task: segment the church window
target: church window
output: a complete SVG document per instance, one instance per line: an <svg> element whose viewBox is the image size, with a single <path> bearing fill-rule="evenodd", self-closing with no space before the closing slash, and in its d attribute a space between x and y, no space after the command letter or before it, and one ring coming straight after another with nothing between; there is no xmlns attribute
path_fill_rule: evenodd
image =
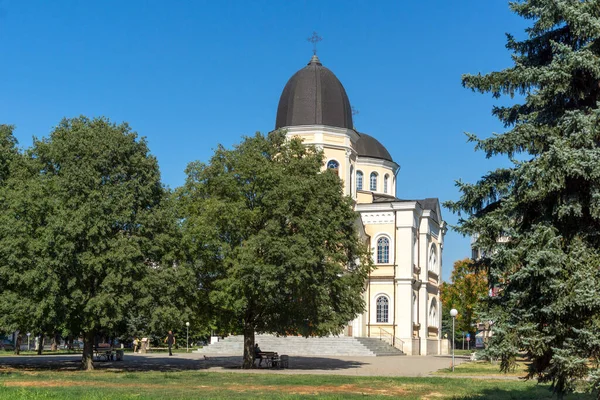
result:
<svg viewBox="0 0 600 400"><path fill-rule="evenodd" d="M387 173L384 177L383 188L383 192L387 194L388 192L388 186L389 176Z"/></svg>
<svg viewBox="0 0 600 400"><path fill-rule="evenodd" d="M437 309L437 301L434 297L431 303L431 304L429 312L429 319L428 326L432 326L436 327L438 326Z"/></svg>
<svg viewBox="0 0 600 400"><path fill-rule="evenodd" d="M430 251L429 258L429 263L428 270L437 273L437 266L438 260L437 249L435 244L433 244Z"/></svg>
<svg viewBox="0 0 600 400"><path fill-rule="evenodd" d="M379 296L376 301L376 322L379 323L387 323L388 321L389 307L389 301L387 297L383 296Z"/></svg>
<svg viewBox="0 0 600 400"><path fill-rule="evenodd" d="M356 174L356 186L357 190L362 190L363 188L363 175L362 171L357 171Z"/></svg>
<svg viewBox="0 0 600 400"><path fill-rule="evenodd" d="M372 172L370 175L370 190L372 191L376 191L377 189L377 178L378 176L376 172Z"/></svg>
<svg viewBox="0 0 600 400"><path fill-rule="evenodd" d="M327 168L332 170L337 174L338 174L339 168L339 164L338 162L334 160L330 160L327 164Z"/></svg>
<svg viewBox="0 0 600 400"><path fill-rule="evenodd" d="M389 263L389 239L385 237L380 237L377 241L377 263L381 264L385 264Z"/></svg>

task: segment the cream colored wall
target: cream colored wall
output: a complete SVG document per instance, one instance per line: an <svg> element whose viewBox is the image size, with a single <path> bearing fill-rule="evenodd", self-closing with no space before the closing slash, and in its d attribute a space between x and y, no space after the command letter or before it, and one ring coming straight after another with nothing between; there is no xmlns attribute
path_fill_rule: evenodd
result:
<svg viewBox="0 0 600 400"><path fill-rule="evenodd" d="M413 293L417 293L419 327L417 332L419 337L416 342L424 355L427 348L427 339L438 339L441 319L441 305L439 301L439 287L441 272L442 229L432 220L427 212L422 213L416 204L410 208L392 211L389 209L360 212L371 214L366 222L363 214L365 233L369 236L375 268L370 275L370 280L364 295L367 303L367 310L352 323L354 336L365 336L378 337L381 332L393 332L404 344L404 351L410 355L415 342L412 338L415 332L413 328ZM325 159L324 168L330 160L335 159L339 164L339 174L344 183L344 194L353 196L359 204L371 204L373 199L370 189L370 174L375 171L378 175L376 194L383 194L384 175L389 174L387 195L396 196L394 168L377 164L378 160L358 159L352 148L350 136L334 132L329 134L326 130L315 129L294 134L299 137L307 144L314 144L323 150ZM377 239L381 236L386 236L390 241L390 262L382 266L376 263L376 251ZM376 323L376 298L384 294L389 300L389 319L387 323ZM437 246L438 256L438 264L437 273L429 273L429 251L433 243ZM438 303L438 321L428 321L429 308L433 297ZM363 172L363 191L356 191L356 172L359 170ZM415 238L418 238L416 253L413 245ZM415 266L420 268L417 276ZM351 176L351 166L355 167Z"/></svg>
<svg viewBox="0 0 600 400"><path fill-rule="evenodd" d="M324 147L323 150L325 160L323 168L326 168L327 164L330 160L334 160L338 162L340 166L338 173L344 184L344 192L346 195L350 195L350 188L348 184L350 171L350 162L349 158L345 149L341 149Z"/></svg>
<svg viewBox="0 0 600 400"><path fill-rule="evenodd" d="M340 177L344 183L344 194L355 197L356 190L353 182L351 194L350 190L351 186L347 183L355 177L350 175L351 170L350 166L355 164L356 157L351 150L351 142L348 136L340 134L330 134L317 130L307 132L288 134L289 137L298 137L307 145L314 145L322 149L325 160L323 167L324 170L327 164L330 160L334 160L338 162L340 167L338 171Z"/></svg>
<svg viewBox="0 0 600 400"><path fill-rule="evenodd" d="M368 319L371 327L371 334L373 334L373 326L380 326L386 329L392 328L394 321L393 319L395 307L394 296L394 290L393 279L387 280L371 280L370 285L369 301L371 305ZM376 299L382 295L387 297L389 301L388 318L388 323L378 323L376 317Z"/></svg>
<svg viewBox="0 0 600 400"><path fill-rule="evenodd" d="M383 189L383 183L385 174L389 175L388 185L388 189L386 194L395 196L395 179L393 170L390 168L362 163L360 157L357 162L356 169L363 172L363 191L370 191L370 176L372 172L376 172L378 174L377 187L376 193L384 194Z"/></svg>
<svg viewBox="0 0 600 400"><path fill-rule="evenodd" d="M373 196L371 192L362 191L358 191L357 193L356 200L358 204L368 204L372 203L373 199Z"/></svg>

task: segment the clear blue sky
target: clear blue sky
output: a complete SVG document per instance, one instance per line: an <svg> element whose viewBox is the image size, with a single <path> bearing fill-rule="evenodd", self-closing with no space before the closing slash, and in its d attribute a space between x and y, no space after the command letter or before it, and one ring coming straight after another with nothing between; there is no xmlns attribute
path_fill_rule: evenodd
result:
<svg viewBox="0 0 600 400"><path fill-rule="evenodd" d="M0 123L16 124L16 135L22 146L30 146L32 137L46 136L63 117L106 116L116 122L126 121L141 135L147 137L152 153L158 157L164 183L173 188L184 183L186 163L195 160L207 161L218 142L228 147L256 131L267 132L273 129L278 100L286 81L309 61L313 49L306 39L315 30L324 38L317 51L322 62L339 77L359 114L355 118L355 127L378 138L401 166L396 194L403 199L437 197L442 201L459 198L453 180L460 179L471 182L505 161L488 160L465 141L465 130L485 136L504 129L491 115L492 96L474 94L460 86L461 74L495 71L511 65L510 55L505 48L505 31L522 37L525 22L509 12L507 0L416 1L242 1L172 1L0 0ZM443 279L448 279L454 261L470 255L469 239L450 231L445 239ZM458 218L444 209L442 217L452 225Z"/></svg>

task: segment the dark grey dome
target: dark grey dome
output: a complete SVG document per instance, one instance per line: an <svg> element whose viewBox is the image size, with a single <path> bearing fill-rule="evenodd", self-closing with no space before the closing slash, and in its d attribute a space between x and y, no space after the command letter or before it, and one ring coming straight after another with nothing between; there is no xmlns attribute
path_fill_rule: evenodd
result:
<svg viewBox="0 0 600 400"><path fill-rule="evenodd" d="M276 129L287 126L310 125L324 125L343 128L353 128L352 113L350 103L343 85L331 71L323 66L315 54L307 66L295 73L289 80L284 88L279 101L276 120Z"/></svg>
<svg viewBox="0 0 600 400"><path fill-rule="evenodd" d="M390 154L384 146L377 140L371 136L363 133L359 133L360 137L356 143L356 149L358 156L375 158L387 160L394 162Z"/></svg>

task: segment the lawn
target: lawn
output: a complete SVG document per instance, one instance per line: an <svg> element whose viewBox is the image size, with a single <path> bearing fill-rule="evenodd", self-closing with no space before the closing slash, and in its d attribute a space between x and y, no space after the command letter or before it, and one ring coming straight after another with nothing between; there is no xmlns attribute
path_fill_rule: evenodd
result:
<svg viewBox="0 0 600 400"><path fill-rule="evenodd" d="M387 399L398 397L404 399L552 399L547 387L517 380L503 380L461 379L441 377L412 378L357 377L333 375L300 375L204 372L110 372L104 371L82 372L32 371L0 369L0 400L17 399L87 399L91 400L126 399L236 399L262 398L267 399L296 399L309 398L332 399L362 398ZM594 398L589 395L576 394L566 397L570 399L585 400Z"/></svg>
<svg viewBox="0 0 600 400"><path fill-rule="evenodd" d="M514 370L507 373L500 372L500 366L499 362L493 363L486 361L480 361L464 363L455 367L455 371L453 372L448 368L437 371L436 374L441 376L446 375L480 376L507 377L522 377L526 375L526 363L522 360L517 362L516 368Z"/></svg>

